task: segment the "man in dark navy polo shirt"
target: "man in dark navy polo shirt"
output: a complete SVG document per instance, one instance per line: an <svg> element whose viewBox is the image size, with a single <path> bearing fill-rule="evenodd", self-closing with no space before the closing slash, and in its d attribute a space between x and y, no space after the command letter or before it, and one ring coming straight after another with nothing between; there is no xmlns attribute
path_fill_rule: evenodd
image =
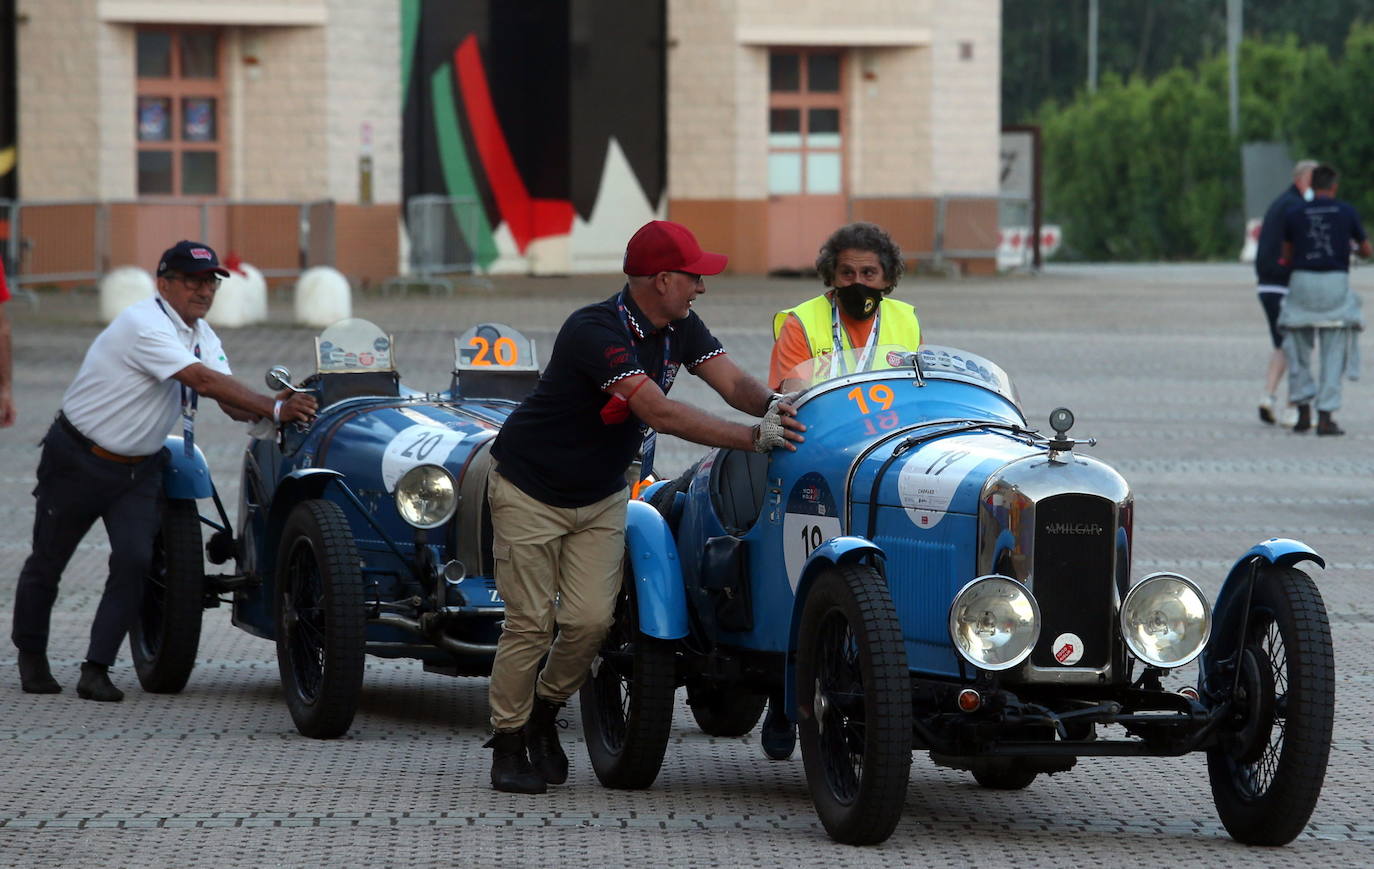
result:
<svg viewBox="0 0 1374 869"><path fill-rule="evenodd" d="M556 716L568 697L580 686L612 620L614 603L621 584L627 492L625 474L642 446L645 474L651 469L654 433L672 434L704 445L764 451L803 440L790 405L735 364L690 307L705 290L703 276L721 273L728 257L702 251L690 229L669 221L650 221L631 238L625 256L626 285L608 300L576 310L562 326L537 388L506 421L491 450L497 462L489 477L496 583L507 610L490 683L494 789L534 794L567 780L568 761L557 740ZM733 407L763 419L753 427L731 422L665 397L683 367L703 379Z"/></svg>
<svg viewBox="0 0 1374 869"><path fill-rule="evenodd" d="M1297 405L1299 417L1293 431L1301 433L1311 428L1311 406L1314 399L1318 413L1317 435L1340 435L1344 433L1331 416L1341 406L1342 377L1358 375L1358 332L1364 327L1360 299L1349 287L1348 274L1351 251L1357 244L1360 255L1368 258L1373 252L1356 210L1347 203L1335 199L1338 173L1328 165L1320 165L1312 171L1313 200L1289 211L1284 223L1284 257L1292 266L1288 295L1277 323L1286 335L1284 348L1289 370L1289 398ZM1313 381L1309 359L1314 344L1319 344L1320 382Z"/></svg>

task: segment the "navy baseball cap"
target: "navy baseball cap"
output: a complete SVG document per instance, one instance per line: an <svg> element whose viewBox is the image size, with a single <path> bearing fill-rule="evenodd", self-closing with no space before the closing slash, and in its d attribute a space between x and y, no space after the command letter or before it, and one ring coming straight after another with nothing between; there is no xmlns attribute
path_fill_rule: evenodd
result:
<svg viewBox="0 0 1374 869"><path fill-rule="evenodd" d="M160 278L170 271L186 275L192 275L213 272L224 279L230 276L229 271L222 267L214 250L203 243L186 240L182 240L163 253L157 269L157 274Z"/></svg>

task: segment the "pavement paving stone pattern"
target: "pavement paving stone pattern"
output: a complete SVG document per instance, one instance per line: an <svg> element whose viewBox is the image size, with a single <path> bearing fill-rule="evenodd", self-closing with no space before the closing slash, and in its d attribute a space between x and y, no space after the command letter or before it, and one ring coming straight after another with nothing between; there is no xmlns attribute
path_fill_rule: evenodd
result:
<svg viewBox="0 0 1374 869"><path fill-rule="evenodd" d="M586 760L575 700L567 712L573 769L569 783L542 797L499 794L488 788L486 680L427 675L417 661L368 659L361 710L346 738L318 742L298 736L281 699L274 645L231 627L226 609L206 611L198 667L181 695L150 695L138 688L126 650L112 676L129 694L119 705L79 701L73 689L109 553L101 528L93 530L72 560L54 613L51 657L64 694L32 697L19 691L12 646L0 652L0 866L567 866L962 866L993 861L1028 866L1084 866L1142 860L1227 866L1374 865L1374 806L1366 776L1374 764L1374 556L1367 542L1374 513L1374 409L1367 381L1346 384L1343 438L1302 437L1258 423L1255 410L1269 347L1249 268L1234 265L1054 266L1041 275L981 279L907 278L897 293L918 306L927 340L981 352L1011 372L1033 425L1062 403L1078 415L1074 435L1101 441L1089 451L1120 469L1136 493L1134 577L1169 568L1191 575L1212 596L1233 560L1256 541L1275 534L1303 539L1327 557L1328 570L1314 570L1333 622L1339 688L1335 737L1323 796L1307 830L1286 849L1255 849L1234 844L1216 820L1203 758L1082 760L1070 773L1041 778L1025 791L995 793L916 754L902 821L889 842L862 850L827 839L812 809L800 760L767 762L754 734L738 739L711 739L696 729L681 696L664 770L651 790L624 793L599 787ZM81 293L12 302L19 424L0 433L0 611L9 622L17 574L30 547L36 446L98 327L93 296ZM617 289L616 276L497 279L488 288L462 287L455 297L359 296L354 311L394 333L404 381L428 391L447 387L455 336L477 321L502 321L524 330L546 351L567 312ZM815 294L814 279L713 278L695 308L745 369L766 373L772 312ZM256 388L269 365L283 362L302 377L312 364L312 330L291 327L287 292L272 299L273 324L222 333L235 372ZM209 405L199 416L198 436L230 514L236 514L243 431ZM682 377L672 396L736 418L697 378ZM662 472L680 472L703 449L670 439L659 451ZM1374 294L1374 270L1357 270L1352 278L1363 296ZM1187 667L1169 678L1191 683L1196 672Z"/></svg>

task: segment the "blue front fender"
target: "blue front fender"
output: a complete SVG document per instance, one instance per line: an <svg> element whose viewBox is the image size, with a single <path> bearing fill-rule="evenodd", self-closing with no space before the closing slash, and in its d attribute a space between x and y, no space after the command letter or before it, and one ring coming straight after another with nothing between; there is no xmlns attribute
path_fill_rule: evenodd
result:
<svg viewBox="0 0 1374 869"><path fill-rule="evenodd" d="M640 630L646 635L667 640L684 638L688 632L688 616L681 567L672 533L658 511L645 502L632 500L627 503L626 526L626 539L631 570L635 579L635 597L637 602Z"/></svg>
<svg viewBox="0 0 1374 869"><path fill-rule="evenodd" d="M1212 639L1200 657L1200 667L1203 678L1214 669L1218 661L1230 655L1240 638L1236 634L1248 597L1247 593L1252 561L1256 558L1269 565L1286 567L1310 560L1325 569L1325 561L1316 551L1300 541L1284 538L1271 538L1253 546L1235 562L1219 590L1213 609Z"/></svg>
<svg viewBox="0 0 1374 869"><path fill-rule="evenodd" d="M861 562L871 556L880 561L886 558L882 549L868 539L858 536L840 536L827 541L813 550L804 564L795 594L789 634L788 659L785 675L785 713L794 722L798 720L796 701L795 670L795 657L799 642L801 614L815 578L827 567Z"/></svg>
<svg viewBox="0 0 1374 869"><path fill-rule="evenodd" d="M170 436L165 439L165 446L170 452L170 459L163 471L163 485L166 498L176 500L192 500L211 497L214 490L207 461L199 446L193 446L194 455L188 457L185 452L183 438L179 436Z"/></svg>

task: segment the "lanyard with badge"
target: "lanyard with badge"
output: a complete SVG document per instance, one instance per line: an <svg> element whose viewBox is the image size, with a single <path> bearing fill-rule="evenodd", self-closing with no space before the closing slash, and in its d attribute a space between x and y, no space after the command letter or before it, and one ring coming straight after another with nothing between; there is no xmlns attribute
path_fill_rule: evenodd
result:
<svg viewBox="0 0 1374 869"><path fill-rule="evenodd" d="M641 478L646 477L652 472L657 432L641 422L643 438L641 449ZM670 334L666 326L662 332L663 346L663 358L661 367L656 381L665 395L669 388ZM623 289L617 301L618 314L628 334L632 347L637 347L636 332L630 322L630 313L625 302L625 292Z"/></svg>
<svg viewBox="0 0 1374 869"><path fill-rule="evenodd" d="M184 384L180 384L184 453L187 458L194 457L194 421L198 400L198 392ZM159 306L172 322L175 328L176 321L166 307L161 298L156 300ZM197 359L201 359L201 348L198 340L194 346L193 353Z"/></svg>
<svg viewBox="0 0 1374 869"><path fill-rule="evenodd" d="M832 298L832 322L833 358L837 360L841 369L845 368L844 355L843 351L845 343L836 300ZM857 361L854 371L862 371L866 369L876 343L879 330L881 312L874 312L872 328L867 341ZM845 369L837 373L841 375L849 373Z"/></svg>

